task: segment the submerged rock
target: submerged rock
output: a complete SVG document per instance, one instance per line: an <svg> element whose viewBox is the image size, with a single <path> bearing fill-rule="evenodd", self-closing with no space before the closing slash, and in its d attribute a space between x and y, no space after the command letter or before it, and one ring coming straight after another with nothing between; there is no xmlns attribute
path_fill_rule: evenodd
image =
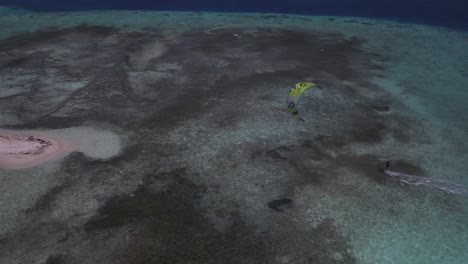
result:
<svg viewBox="0 0 468 264"><path fill-rule="evenodd" d="M281 207L287 204L289 204L293 202L291 199L285 198L284 199L280 199L274 200L268 203L268 207L276 211L282 211Z"/></svg>
<svg viewBox="0 0 468 264"><path fill-rule="evenodd" d="M372 109L379 112L388 112L390 109L390 107L385 105L375 105L370 107L372 108Z"/></svg>

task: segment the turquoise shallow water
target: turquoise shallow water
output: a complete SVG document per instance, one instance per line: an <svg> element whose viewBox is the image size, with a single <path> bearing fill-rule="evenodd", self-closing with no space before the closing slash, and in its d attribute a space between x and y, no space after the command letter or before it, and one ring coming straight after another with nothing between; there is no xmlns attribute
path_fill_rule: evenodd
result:
<svg viewBox="0 0 468 264"><path fill-rule="evenodd" d="M62 159L24 170L0 169L0 200L3 209L0 215L0 263L425 263L466 263L468 198L421 186L402 184L379 171L389 159L394 171L468 186L467 169L467 85L468 37L466 32L454 29L356 17L286 15L282 14L133 11L33 12L3 8L1 13L0 48L0 127L20 131L43 130L58 137L86 142L87 149L75 152ZM288 89L298 81L315 81L323 87L306 92L300 102L302 122L285 109ZM78 127L106 130L119 137L121 146L111 143L101 152L92 151L108 137L90 133L87 137ZM281 211L270 210L268 203L278 199L289 199L293 202L283 206ZM119 154L101 155L120 148Z"/></svg>

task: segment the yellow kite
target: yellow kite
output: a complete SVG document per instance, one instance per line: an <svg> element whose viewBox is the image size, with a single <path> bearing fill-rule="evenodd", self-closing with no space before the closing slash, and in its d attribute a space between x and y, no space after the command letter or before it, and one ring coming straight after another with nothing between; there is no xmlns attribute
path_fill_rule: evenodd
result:
<svg viewBox="0 0 468 264"><path fill-rule="evenodd" d="M300 82L295 85L295 87L290 89L288 95L288 99L287 104L288 108L293 115L297 115L299 114L298 109L298 103L299 99L304 91L309 88L315 86L319 87L319 86L312 82Z"/></svg>

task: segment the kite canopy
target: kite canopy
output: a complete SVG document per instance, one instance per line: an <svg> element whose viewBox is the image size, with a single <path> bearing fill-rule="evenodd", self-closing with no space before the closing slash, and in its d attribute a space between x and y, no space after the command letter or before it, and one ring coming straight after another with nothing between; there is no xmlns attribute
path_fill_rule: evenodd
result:
<svg viewBox="0 0 468 264"><path fill-rule="evenodd" d="M298 109L298 103L299 99L304 91L309 88L314 86L318 86L315 83L311 82L300 82L295 85L295 87L290 89L288 95L288 100L287 105L289 110L293 115L297 115L299 114Z"/></svg>

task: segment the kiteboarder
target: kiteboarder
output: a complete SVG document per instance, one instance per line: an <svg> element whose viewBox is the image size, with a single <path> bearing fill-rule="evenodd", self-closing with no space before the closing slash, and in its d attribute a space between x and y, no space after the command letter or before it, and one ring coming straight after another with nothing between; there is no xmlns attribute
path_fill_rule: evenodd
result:
<svg viewBox="0 0 468 264"><path fill-rule="evenodd" d="M313 87L322 88L316 84L312 82L300 82L295 85L295 87L290 89L288 95L287 102L287 106L289 110L294 116L298 116L299 114L298 107L298 103L299 99L305 90L311 87ZM300 120L304 121L303 119L299 117Z"/></svg>

